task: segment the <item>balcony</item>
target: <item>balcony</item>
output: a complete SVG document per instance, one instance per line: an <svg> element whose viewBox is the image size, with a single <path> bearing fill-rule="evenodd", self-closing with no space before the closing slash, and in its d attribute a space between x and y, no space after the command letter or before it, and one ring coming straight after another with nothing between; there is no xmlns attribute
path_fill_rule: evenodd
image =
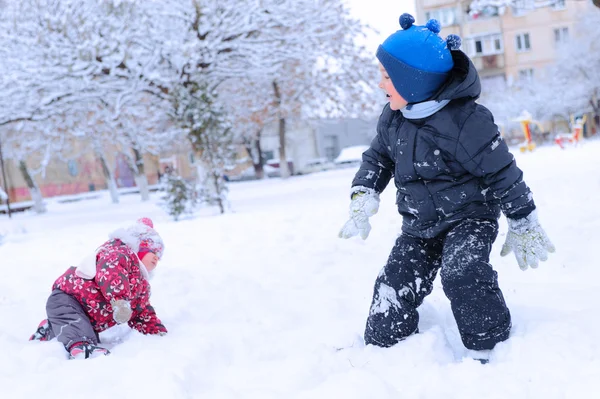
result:
<svg viewBox="0 0 600 399"><path fill-rule="evenodd" d="M481 76L487 76L496 74L504 70L505 66L505 59L503 54L494 54L490 55L475 56L471 58L476 68Z"/></svg>

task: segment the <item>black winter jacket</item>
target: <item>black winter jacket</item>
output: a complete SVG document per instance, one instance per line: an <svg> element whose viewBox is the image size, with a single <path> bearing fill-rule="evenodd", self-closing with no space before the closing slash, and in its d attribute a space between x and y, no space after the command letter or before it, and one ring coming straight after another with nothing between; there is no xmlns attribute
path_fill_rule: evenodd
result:
<svg viewBox="0 0 600 399"><path fill-rule="evenodd" d="M352 187L361 186L374 189L378 193L382 192L393 176L397 191L396 201L399 213L403 216L403 231L419 237L432 238L446 231L455 223L466 218L499 219L501 209L507 217L517 219L526 216L536 208L530 190L524 182L522 173L501 136L490 111L474 101L480 96L480 81L474 66L467 56L460 51L453 51L454 67L448 80L433 99L438 100L452 100L444 108L423 119L406 119L400 111L392 111L387 103L378 121L377 134L368 150L363 153L362 163L352 183Z"/></svg>

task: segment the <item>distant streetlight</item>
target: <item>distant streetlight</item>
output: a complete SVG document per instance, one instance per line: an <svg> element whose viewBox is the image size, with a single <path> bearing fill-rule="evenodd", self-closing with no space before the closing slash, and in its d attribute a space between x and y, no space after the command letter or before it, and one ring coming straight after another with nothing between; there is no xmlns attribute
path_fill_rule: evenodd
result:
<svg viewBox="0 0 600 399"><path fill-rule="evenodd" d="M9 218L12 218L10 204L10 199L8 195L8 183L6 175L6 171L4 163L3 155L2 150L2 146L1 135L0 138L0 167L2 170L3 182L3 186L7 192L7 197L6 201L7 205L7 209Z"/></svg>

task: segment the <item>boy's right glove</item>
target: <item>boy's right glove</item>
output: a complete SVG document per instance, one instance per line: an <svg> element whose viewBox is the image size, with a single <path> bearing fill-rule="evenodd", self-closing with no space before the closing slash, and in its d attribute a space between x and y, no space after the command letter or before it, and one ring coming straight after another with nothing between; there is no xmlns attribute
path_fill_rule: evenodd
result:
<svg viewBox="0 0 600 399"><path fill-rule="evenodd" d="M364 240L367 238L370 232L371 228L368 218L377 213L379 205L379 195L372 189L364 187L356 187L354 192L351 196L350 210L349 211L350 218L344 225L337 236L346 239L360 234L360 237Z"/></svg>
<svg viewBox="0 0 600 399"><path fill-rule="evenodd" d="M113 311L113 319L119 324L127 323L131 318L133 312L132 311L131 306L129 301L121 299L119 300L114 300L114 299L110 301Z"/></svg>

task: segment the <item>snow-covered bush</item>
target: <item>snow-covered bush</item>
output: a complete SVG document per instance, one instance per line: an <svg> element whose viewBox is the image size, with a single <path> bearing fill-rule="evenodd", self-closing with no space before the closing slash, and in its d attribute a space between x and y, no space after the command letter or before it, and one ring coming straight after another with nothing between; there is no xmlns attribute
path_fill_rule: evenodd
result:
<svg viewBox="0 0 600 399"><path fill-rule="evenodd" d="M168 174L163 177L161 190L163 194L161 197L162 201L162 205L168 213L176 222L183 213L192 213L197 206L197 194L194 186L189 183L180 176L173 174Z"/></svg>

